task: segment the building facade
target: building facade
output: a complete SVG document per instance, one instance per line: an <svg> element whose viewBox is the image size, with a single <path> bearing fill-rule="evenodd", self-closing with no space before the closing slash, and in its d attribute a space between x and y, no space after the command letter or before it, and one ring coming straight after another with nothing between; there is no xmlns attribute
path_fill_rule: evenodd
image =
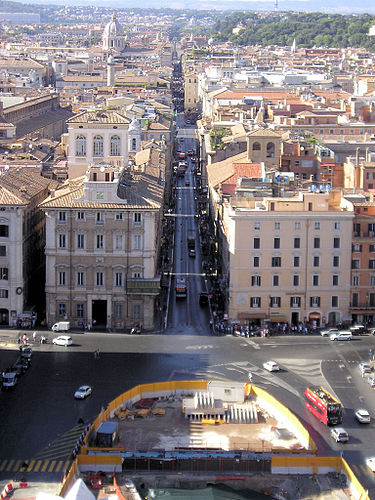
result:
<svg viewBox="0 0 375 500"><path fill-rule="evenodd" d="M230 319L247 323L286 322L292 325L307 323L316 325L335 324L349 318L350 288L351 231L353 219L353 206L338 192L325 193L296 192L288 197L280 198L269 197L256 200L237 196L223 202L220 222L223 253L228 262L223 268L228 270L225 278L228 283L228 315Z"/></svg>
<svg viewBox="0 0 375 500"><path fill-rule="evenodd" d="M87 167L87 174L82 178L68 181L63 189L55 192L41 206L46 215L46 314L48 325L60 320L68 319L74 328L89 325L120 331L137 323L150 330L154 324L154 301L159 292L160 278L157 274L157 258L163 189L151 177L147 183L142 179L135 180L129 173L124 173L120 167L104 164Z"/></svg>

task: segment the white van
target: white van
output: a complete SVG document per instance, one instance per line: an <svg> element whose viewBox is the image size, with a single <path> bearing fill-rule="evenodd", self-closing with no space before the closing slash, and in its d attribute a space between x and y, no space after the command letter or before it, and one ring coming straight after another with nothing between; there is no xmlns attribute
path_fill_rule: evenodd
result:
<svg viewBox="0 0 375 500"><path fill-rule="evenodd" d="M68 321L61 321L63 322L58 322L53 325L52 327L52 331L61 332L69 331L70 329L70 322Z"/></svg>
<svg viewBox="0 0 375 500"><path fill-rule="evenodd" d="M333 341L341 341L352 340L353 337L351 332L349 331L340 331L337 333L331 334L330 336L330 340Z"/></svg>

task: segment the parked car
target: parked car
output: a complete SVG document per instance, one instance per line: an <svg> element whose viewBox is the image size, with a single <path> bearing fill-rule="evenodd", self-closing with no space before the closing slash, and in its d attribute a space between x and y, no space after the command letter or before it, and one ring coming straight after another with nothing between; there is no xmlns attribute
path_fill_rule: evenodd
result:
<svg viewBox="0 0 375 500"><path fill-rule="evenodd" d="M348 341L352 340L353 337L351 332L349 331L340 331L337 333L331 334L330 336L330 340L333 341Z"/></svg>
<svg viewBox="0 0 375 500"><path fill-rule="evenodd" d="M207 293L203 292L201 292L199 296L199 304L200 306L204 306L208 305L209 301L209 298Z"/></svg>
<svg viewBox="0 0 375 500"><path fill-rule="evenodd" d="M349 440L349 436L345 429L341 427L335 427L331 429L331 435L336 442L340 442L344 443L348 441Z"/></svg>
<svg viewBox="0 0 375 500"><path fill-rule="evenodd" d="M274 361L268 361L263 363L263 368L270 372L279 371L280 369L279 365Z"/></svg>
<svg viewBox="0 0 375 500"><path fill-rule="evenodd" d="M90 395L91 395L92 391L92 389L91 387L87 385L83 385L78 388L74 394L74 398L77 399L84 399Z"/></svg>
<svg viewBox="0 0 375 500"><path fill-rule="evenodd" d="M320 333L321 336L325 336L327 337L331 335L331 334L335 334L340 332L340 330L336 328L331 328L323 330Z"/></svg>
<svg viewBox="0 0 375 500"><path fill-rule="evenodd" d="M355 417L359 423L365 424L370 423L371 419L369 412L365 409L361 408L356 410L355 411Z"/></svg>
<svg viewBox="0 0 375 500"><path fill-rule="evenodd" d="M367 382L369 383L371 387L375 387L375 378L373 377L369 377L368 379L367 377Z"/></svg>
<svg viewBox="0 0 375 500"><path fill-rule="evenodd" d="M371 373L372 371L372 370L369 364L365 362L363 362L358 365L360 370L361 374L367 373Z"/></svg>
<svg viewBox="0 0 375 500"><path fill-rule="evenodd" d="M72 338L69 336L60 336L58 337L53 339L52 342L53 344L63 346L67 346L72 345Z"/></svg>
<svg viewBox="0 0 375 500"><path fill-rule="evenodd" d="M370 469L373 472L375 472L375 457L370 457L366 459L366 464Z"/></svg>
<svg viewBox="0 0 375 500"><path fill-rule="evenodd" d="M361 335L365 333L366 331L366 327L363 325L354 325L349 328L353 335Z"/></svg>

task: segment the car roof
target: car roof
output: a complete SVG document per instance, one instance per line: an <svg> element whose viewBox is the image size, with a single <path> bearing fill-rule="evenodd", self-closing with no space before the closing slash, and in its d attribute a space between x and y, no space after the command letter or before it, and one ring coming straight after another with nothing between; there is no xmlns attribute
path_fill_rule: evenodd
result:
<svg viewBox="0 0 375 500"><path fill-rule="evenodd" d="M90 386L88 385L83 385L79 387L78 390L84 390L90 388Z"/></svg>
<svg viewBox="0 0 375 500"><path fill-rule="evenodd" d="M354 411L358 412L362 412L367 414L369 413L368 410L367 410L363 408L359 408Z"/></svg>
<svg viewBox="0 0 375 500"><path fill-rule="evenodd" d="M334 432L339 433L346 433L347 435L347 431L342 427L336 427L332 429Z"/></svg>

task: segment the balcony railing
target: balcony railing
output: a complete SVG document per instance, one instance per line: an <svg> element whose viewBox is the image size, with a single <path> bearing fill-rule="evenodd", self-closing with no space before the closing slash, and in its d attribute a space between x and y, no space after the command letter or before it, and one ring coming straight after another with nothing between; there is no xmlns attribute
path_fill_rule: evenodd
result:
<svg viewBox="0 0 375 500"><path fill-rule="evenodd" d="M375 303L371 304L373 303L351 303L350 305L350 309L355 310L371 310L369 309L375 310Z"/></svg>

